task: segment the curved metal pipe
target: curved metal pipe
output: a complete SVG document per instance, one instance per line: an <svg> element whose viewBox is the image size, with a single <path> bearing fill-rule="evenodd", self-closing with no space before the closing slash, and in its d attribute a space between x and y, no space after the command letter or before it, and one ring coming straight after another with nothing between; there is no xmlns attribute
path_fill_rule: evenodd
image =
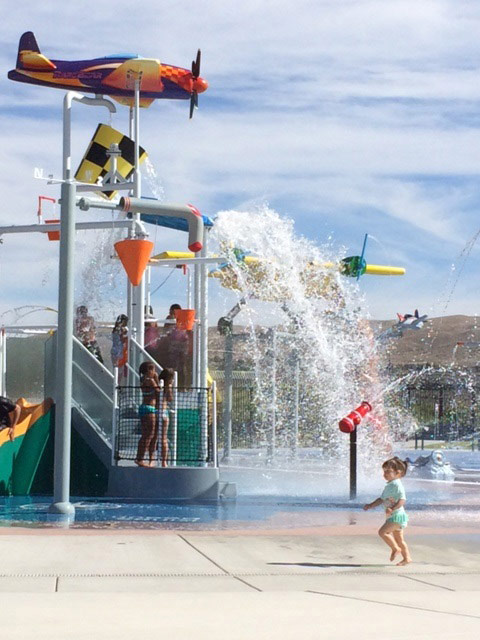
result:
<svg viewBox="0 0 480 640"><path fill-rule="evenodd" d="M203 248L204 226L203 219L199 211L192 205L162 204L155 200L150 200L137 198L121 197L119 204L120 209L125 212L152 214L161 215L167 217L173 217L182 218L187 221L189 230L188 246L189 250L195 253L199 252Z"/></svg>

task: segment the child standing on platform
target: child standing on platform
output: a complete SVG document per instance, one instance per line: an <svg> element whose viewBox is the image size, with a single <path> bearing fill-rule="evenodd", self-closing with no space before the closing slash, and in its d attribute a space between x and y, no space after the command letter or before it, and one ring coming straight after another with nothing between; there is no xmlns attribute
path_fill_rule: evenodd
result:
<svg viewBox="0 0 480 640"><path fill-rule="evenodd" d="M128 317L124 314L120 314L116 320L112 332L112 340L111 357L113 366L121 369L126 367L128 356ZM123 371L124 375L126 375L127 371Z"/></svg>
<svg viewBox="0 0 480 640"><path fill-rule="evenodd" d="M407 525L408 521L408 516L405 511L404 506L406 502L406 494L402 483L401 478L405 476L407 471L407 463L396 456L384 462L382 466L384 477L387 483L385 488L381 496L371 503L364 505L363 509L368 510L384 504L386 513L386 521L379 530L379 535L391 549L390 561L393 561L400 552L403 559L396 566L404 566L411 562L411 556L407 545L404 539L403 530Z"/></svg>

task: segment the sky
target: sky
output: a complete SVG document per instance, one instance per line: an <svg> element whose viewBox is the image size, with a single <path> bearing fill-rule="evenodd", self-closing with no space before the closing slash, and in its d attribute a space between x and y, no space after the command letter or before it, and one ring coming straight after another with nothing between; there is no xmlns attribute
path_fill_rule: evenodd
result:
<svg viewBox="0 0 480 640"><path fill-rule="evenodd" d="M472 241L480 227L480 110L479 105L480 3L461 0L282 0L204 1L143 0L141 5L125 1L73 0L69 3L2 0L0 39L0 128L1 132L0 177L3 205L0 212L0 225L36 223L37 195L58 196L58 188L33 178L35 166L60 177L63 92L9 81L6 73L15 66L19 36L25 31L33 31L43 53L52 59L87 59L124 51L188 68L199 47L202 51L202 75L210 84L193 119L189 122L187 101L158 101L142 112L141 140L159 177L143 191L171 202L191 203L210 217L220 210L243 210L265 204L294 221L296 233L320 244L329 236L350 255L360 253L365 232L373 236L367 247L367 262L405 266L407 274L401 278L363 277L359 285L372 318L387 319L416 308L432 316L479 313L480 246ZM0 251L1 312L24 305L57 306L58 244L38 235L4 235ZM73 164L79 161L99 121L127 132L128 110L120 106L111 120L103 109L75 106L73 114ZM80 302L92 285L88 278L96 264L90 253L98 250L98 236L78 233L76 301ZM171 302L184 299L185 283L178 271L151 297L155 312L163 318ZM153 233L156 251L186 248L186 234L158 229ZM227 310L233 298L220 294L214 282L210 307L210 322ZM120 304L124 304L123 275L115 268L112 275ZM170 272L153 273L154 290ZM28 321L49 321L50 315L33 314ZM13 316L6 314L0 320L10 322ZM78 217L91 220L92 212Z"/></svg>

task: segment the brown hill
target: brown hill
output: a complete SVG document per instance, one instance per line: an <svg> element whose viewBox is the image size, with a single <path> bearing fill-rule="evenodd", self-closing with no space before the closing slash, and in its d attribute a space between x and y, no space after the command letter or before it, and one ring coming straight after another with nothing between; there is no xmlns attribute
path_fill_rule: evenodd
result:
<svg viewBox="0 0 480 640"><path fill-rule="evenodd" d="M385 340L381 343L386 351L388 360L393 366L420 365L428 364L438 366L474 367L480 365L480 319L474 316L455 315L429 319L421 330L406 330L402 336ZM209 332L210 362L212 368L223 368L224 346L224 337L219 335L215 327L210 327ZM250 368L248 344L236 342L235 349L235 368L242 369ZM372 320L371 325L374 332L377 336L390 327L395 326L395 321L380 321ZM243 333L247 328L240 325L234 328L235 333Z"/></svg>

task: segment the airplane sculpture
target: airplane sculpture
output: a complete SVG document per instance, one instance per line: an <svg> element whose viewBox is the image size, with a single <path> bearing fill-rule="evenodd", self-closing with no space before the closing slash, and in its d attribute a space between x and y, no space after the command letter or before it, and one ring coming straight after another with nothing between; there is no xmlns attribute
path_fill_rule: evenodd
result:
<svg viewBox="0 0 480 640"><path fill-rule="evenodd" d="M427 320L428 316L426 315L419 316L418 309L415 309L414 314L404 314L404 315L397 313L398 321L397 325L397 329L405 330L410 329L418 330L422 328L425 321Z"/></svg>
<svg viewBox="0 0 480 640"><path fill-rule="evenodd" d="M398 322L378 336L378 339L401 337L406 330L417 330L421 329L427 320L428 316L424 315L420 316L418 311L416 308L413 314L403 314L397 313Z"/></svg>
<svg viewBox="0 0 480 640"><path fill-rule="evenodd" d="M120 103L131 107L134 103L134 92L138 81L140 90L139 101L140 106L147 107L156 99L190 100L190 118L192 117L194 108L198 106L198 94L203 92L208 88L208 84L200 75L200 67L201 53L199 49L190 70L162 63L158 59L142 58L137 55L121 54L87 60L75 61L51 60L41 53L33 32L26 32L20 37L16 68L8 72L8 78L15 81L62 89L78 91L110 96Z"/></svg>

